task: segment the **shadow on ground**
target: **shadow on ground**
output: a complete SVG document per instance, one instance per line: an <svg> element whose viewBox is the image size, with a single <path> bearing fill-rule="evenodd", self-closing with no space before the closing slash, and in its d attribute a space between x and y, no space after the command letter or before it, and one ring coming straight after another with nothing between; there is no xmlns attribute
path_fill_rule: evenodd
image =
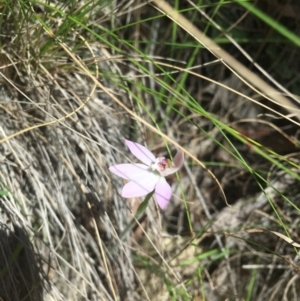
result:
<svg viewBox="0 0 300 301"><path fill-rule="evenodd" d="M29 239L25 230L17 226L14 226L14 231L11 231L5 224L0 224L0 300L7 301L36 301L43 300L43 287L39 261L33 249L33 247Z"/></svg>

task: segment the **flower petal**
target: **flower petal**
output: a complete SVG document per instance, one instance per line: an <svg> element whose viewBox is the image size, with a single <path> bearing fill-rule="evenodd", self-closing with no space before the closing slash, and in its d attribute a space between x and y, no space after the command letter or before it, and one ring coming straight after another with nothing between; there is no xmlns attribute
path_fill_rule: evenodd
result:
<svg viewBox="0 0 300 301"><path fill-rule="evenodd" d="M172 190L170 186L165 179L165 178L161 177L155 188L155 197L157 202L161 209L164 209L168 203L171 198L172 194Z"/></svg>
<svg viewBox="0 0 300 301"><path fill-rule="evenodd" d="M118 176L128 180L134 179L140 177L146 177L148 173L152 173L147 165L141 164L135 163L137 164L133 164L127 163L129 164L119 164L109 167L110 171Z"/></svg>
<svg viewBox="0 0 300 301"><path fill-rule="evenodd" d="M145 164L149 166L155 161L155 157L153 153L145 147L139 144L125 139L125 142L132 154L141 161Z"/></svg>
<svg viewBox="0 0 300 301"><path fill-rule="evenodd" d="M184 152L180 150L179 149L175 156L173 160L172 165L170 168L166 168L165 170L160 172L161 175L165 177L178 171L182 166L184 162Z"/></svg>
<svg viewBox="0 0 300 301"><path fill-rule="evenodd" d="M158 182L160 181L161 177L154 173L150 173L152 174L147 174L147 176L143 178L140 177L132 180L123 187L121 195L125 198L138 197L143 196L149 193L154 190Z"/></svg>
<svg viewBox="0 0 300 301"><path fill-rule="evenodd" d="M178 170L181 168L184 162L184 152L182 150L178 150L173 160L173 163L174 165L177 169Z"/></svg>

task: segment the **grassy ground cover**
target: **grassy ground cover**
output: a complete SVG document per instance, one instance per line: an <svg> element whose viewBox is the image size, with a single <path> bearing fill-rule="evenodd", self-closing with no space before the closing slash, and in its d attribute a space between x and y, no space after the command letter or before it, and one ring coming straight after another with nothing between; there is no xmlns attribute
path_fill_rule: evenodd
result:
<svg viewBox="0 0 300 301"><path fill-rule="evenodd" d="M156 0L150 1L68 0L62 1L0 0L0 289L0 300L193 300L197 301L240 300L254 301L285 300L300 300L299 255L300 239L298 229L300 200L299 147L299 53L300 37L299 4L297 0L274 1L217 0L173 1ZM124 138L145 145L157 157L173 158L179 148L186 154L184 164L178 172L166 178L172 189L172 198L165 209L161 210L152 196L121 198L121 190L126 181L108 171L111 165L138 161L124 144Z"/></svg>

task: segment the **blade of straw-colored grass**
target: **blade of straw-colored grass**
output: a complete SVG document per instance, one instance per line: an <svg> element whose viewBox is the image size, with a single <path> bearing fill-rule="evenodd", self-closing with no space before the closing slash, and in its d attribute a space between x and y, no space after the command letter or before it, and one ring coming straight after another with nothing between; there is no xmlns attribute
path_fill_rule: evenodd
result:
<svg viewBox="0 0 300 301"><path fill-rule="evenodd" d="M192 36L204 46L213 54L217 57L221 59L224 64L230 69L232 69L244 79L252 85L260 90L266 96L270 97L275 100L278 104L283 106L287 110L295 115L300 120L300 111L298 107L286 97L282 95L258 76L243 65L202 32L181 14L173 9L169 4L164 1L160 0L153 0L151 3L159 10L164 13Z"/></svg>
<svg viewBox="0 0 300 301"><path fill-rule="evenodd" d="M223 33L230 43L232 43L242 54L263 76L282 92L282 94L286 94L289 98L294 100L298 103L298 100L296 96L291 93L282 85L278 82L265 70L256 62L253 59L241 46L232 36L233 35L228 34L228 29L224 30L220 25L213 20L213 16L208 16L210 15L206 14L204 10L200 9L200 7L196 7L194 3L190 0L187 0L193 7L209 21L208 23L213 25L216 29ZM252 85L251 87L246 81L246 83L250 88L254 90L255 89ZM273 100L269 99L267 100L271 101ZM260 95L260 91L255 91L259 92Z"/></svg>

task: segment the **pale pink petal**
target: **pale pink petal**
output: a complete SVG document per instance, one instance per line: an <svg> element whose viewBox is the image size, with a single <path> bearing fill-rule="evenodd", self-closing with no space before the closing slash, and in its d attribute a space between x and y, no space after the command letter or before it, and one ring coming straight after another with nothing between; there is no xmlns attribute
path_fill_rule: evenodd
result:
<svg viewBox="0 0 300 301"><path fill-rule="evenodd" d="M129 164L119 164L109 167L109 170L113 173L125 179L130 180L137 177L147 177L147 174L151 172L152 174L152 172L148 166L143 164L131 164L127 163Z"/></svg>
<svg viewBox="0 0 300 301"><path fill-rule="evenodd" d="M155 157L153 153L145 147L137 143L127 140L125 140L125 142L128 147L133 155L145 164L149 166L155 161Z"/></svg>
<svg viewBox="0 0 300 301"><path fill-rule="evenodd" d="M184 162L184 152L180 150L179 149L175 156L173 160L172 165L170 168L166 168L165 170L160 172L161 175L165 177L178 171L182 166Z"/></svg>
<svg viewBox="0 0 300 301"><path fill-rule="evenodd" d="M178 170L181 168L184 162L184 152L182 150L178 150L178 151L175 156L173 160L173 163L174 165L177 169Z"/></svg>
<svg viewBox="0 0 300 301"><path fill-rule="evenodd" d="M162 177L156 185L155 190L155 197L157 202L161 209L164 209L168 203L171 198L172 194L172 190L170 186L165 179L165 178Z"/></svg>
<svg viewBox="0 0 300 301"><path fill-rule="evenodd" d="M137 178L133 180L132 180L123 187L121 195L125 198L138 197L143 196L153 191L160 180L162 178L158 175L153 173L147 175L147 177L143 178Z"/></svg>

